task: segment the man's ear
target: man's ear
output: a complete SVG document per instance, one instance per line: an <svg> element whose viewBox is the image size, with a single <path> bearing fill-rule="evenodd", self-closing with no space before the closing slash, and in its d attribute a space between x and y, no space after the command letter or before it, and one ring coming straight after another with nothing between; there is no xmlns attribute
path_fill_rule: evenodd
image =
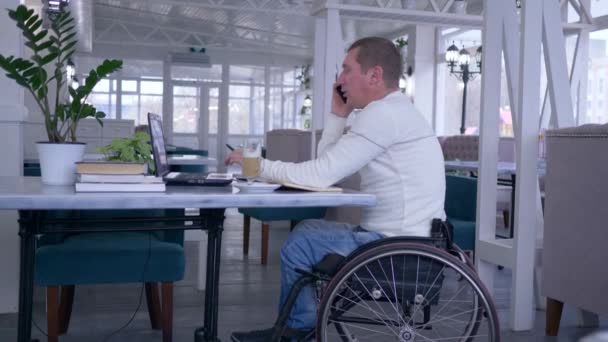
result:
<svg viewBox="0 0 608 342"><path fill-rule="evenodd" d="M377 85L384 81L383 78L383 68L377 65L368 69L368 74L369 80L371 85Z"/></svg>

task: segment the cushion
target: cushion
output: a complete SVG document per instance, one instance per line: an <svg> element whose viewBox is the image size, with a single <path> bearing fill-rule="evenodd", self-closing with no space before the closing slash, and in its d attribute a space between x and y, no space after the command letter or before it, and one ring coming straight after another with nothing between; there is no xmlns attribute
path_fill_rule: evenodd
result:
<svg viewBox="0 0 608 342"><path fill-rule="evenodd" d="M119 283L140 282L177 281L183 279L185 266L185 259L183 247L177 243L161 241L157 234L144 232L117 232L103 233L86 233L67 236L62 243L41 246L36 251L35 283L40 286L51 286L73 284Z"/></svg>

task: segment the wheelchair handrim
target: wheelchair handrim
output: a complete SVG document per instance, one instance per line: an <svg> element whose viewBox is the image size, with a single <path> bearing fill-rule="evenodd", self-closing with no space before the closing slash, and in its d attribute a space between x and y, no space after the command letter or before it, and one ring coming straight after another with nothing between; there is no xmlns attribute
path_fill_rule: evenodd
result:
<svg viewBox="0 0 608 342"><path fill-rule="evenodd" d="M327 286L331 291L325 293L321 304L324 309L318 317L317 326L317 338L321 341L327 341L327 330L323 324L323 317L329 317L330 311L332 306L328 299L335 298L342 284L346 282L350 277L365 266L376 260L397 255L429 258L452 269L459 275L465 278L468 284L474 290L474 294L476 313L467 329L465 336L471 336L470 332L476 330L483 317L478 317L479 313L479 308L483 308L488 315L489 335L491 341L500 341L499 326L498 319L493 304L489 302L489 294L481 282L467 265L453 256L439 249L414 243L400 242L393 244L387 245L360 255L347 263L341 269L333 278ZM471 337L461 339L467 342ZM481 296L482 303L477 302Z"/></svg>

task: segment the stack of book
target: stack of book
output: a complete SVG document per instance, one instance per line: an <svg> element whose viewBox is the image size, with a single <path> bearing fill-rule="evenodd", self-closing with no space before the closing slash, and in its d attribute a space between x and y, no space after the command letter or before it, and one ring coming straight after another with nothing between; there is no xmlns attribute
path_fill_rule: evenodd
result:
<svg viewBox="0 0 608 342"><path fill-rule="evenodd" d="M146 175L147 167L145 163L116 162L100 161L85 161L76 164L77 179L75 185L76 192L165 192L165 185L163 181L160 177Z"/></svg>

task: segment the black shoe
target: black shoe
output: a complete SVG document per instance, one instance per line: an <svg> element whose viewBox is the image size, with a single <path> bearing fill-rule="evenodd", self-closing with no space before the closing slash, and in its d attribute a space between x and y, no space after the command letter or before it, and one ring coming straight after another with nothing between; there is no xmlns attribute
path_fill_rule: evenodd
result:
<svg viewBox="0 0 608 342"><path fill-rule="evenodd" d="M261 330L246 332L233 332L231 336L231 342L270 342L272 338L274 332L274 328L270 328L268 329Z"/></svg>

